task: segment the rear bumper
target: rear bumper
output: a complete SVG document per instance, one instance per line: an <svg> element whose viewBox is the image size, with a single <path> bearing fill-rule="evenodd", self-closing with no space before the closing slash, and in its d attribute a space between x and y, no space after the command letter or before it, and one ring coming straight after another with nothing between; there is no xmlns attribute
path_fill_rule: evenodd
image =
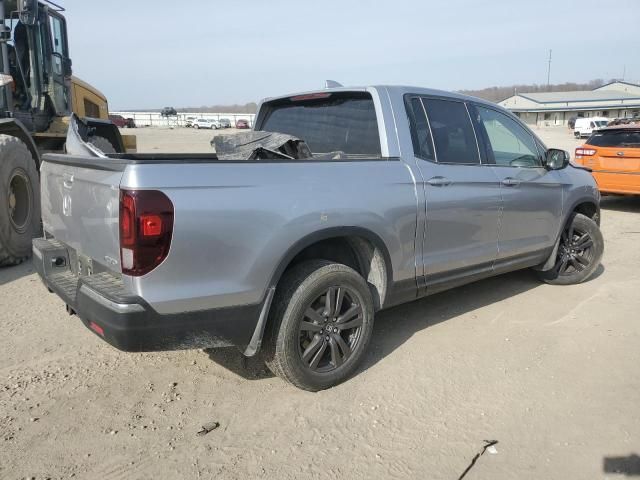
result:
<svg viewBox="0 0 640 480"><path fill-rule="evenodd" d="M266 302L259 304L161 315L141 298L127 292L121 279L108 272L102 272L80 277L70 269L70 254L74 255L65 245L55 240L35 239L33 243L33 259L34 267L49 290L57 294L67 305L68 311L77 315L87 328L118 349L131 352L154 351L235 346L246 352L253 352L260 346L255 334L260 320L264 320L268 308L263 308Z"/></svg>
<svg viewBox="0 0 640 480"><path fill-rule="evenodd" d="M640 195L640 172L618 172L600 171L594 170L592 173L600 191L604 193L610 193L632 195Z"/></svg>

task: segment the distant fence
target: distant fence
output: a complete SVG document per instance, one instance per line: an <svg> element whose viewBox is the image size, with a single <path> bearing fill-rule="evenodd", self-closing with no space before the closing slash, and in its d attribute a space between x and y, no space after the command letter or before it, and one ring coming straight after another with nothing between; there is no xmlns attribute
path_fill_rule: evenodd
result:
<svg viewBox="0 0 640 480"><path fill-rule="evenodd" d="M162 117L159 112L139 112L113 111L115 112L108 112L112 115L120 115L125 118L133 118L137 127L181 127L185 126L187 118L192 117L196 119L200 118L218 120L228 118L232 127L235 127L237 121L243 119L248 121L252 127L255 118L255 114L221 113L198 113L180 112L177 116Z"/></svg>

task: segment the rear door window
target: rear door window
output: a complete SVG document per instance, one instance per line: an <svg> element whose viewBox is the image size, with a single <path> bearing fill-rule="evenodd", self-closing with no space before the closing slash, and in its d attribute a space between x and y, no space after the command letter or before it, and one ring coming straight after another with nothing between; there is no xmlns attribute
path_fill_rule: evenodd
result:
<svg viewBox="0 0 640 480"><path fill-rule="evenodd" d="M613 130L611 131L602 131L594 133L587 141L586 143L590 145L602 147L617 147L640 148L640 130L632 130L628 131L622 130Z"/></svg>
<svg viewBox="0 0 640 480"><path fill-rule="evenodd" d="M407 106L409 118L411 125L411 131L414 153L417 157L431 161L435 161L434 148L429 126L423 105L421 99L417 97L413 97L408 100Z"/></svg>
<svg viewBox="0 0 640 480"><path fill-rule="evenodd" d="M437 163L466 164L479 164L480 160L476 137L465 104L458 101L425 98L421 99L425 108L435 147Z"/></svg>
<svg viewBox="0 0 640 480"><path fill-rule="evenodd" d="M488 154L496 165L504 166L533 167L543 166L533 137L516 121L504 114L489 108L477 105L476 107L483 127L484 127L489 144Z"/></svg>
<svg viewBox="0 0 640 480"><path fill-rule="evenodd" d="M363 155L379 157L382 153L374 102L370 94L366 92L348 92L332 93L328 92L281 99L266 104L266 114L259 130L284 133L295 136L305 141L314 154L334 152L342 152L348 155Z"/></svg>

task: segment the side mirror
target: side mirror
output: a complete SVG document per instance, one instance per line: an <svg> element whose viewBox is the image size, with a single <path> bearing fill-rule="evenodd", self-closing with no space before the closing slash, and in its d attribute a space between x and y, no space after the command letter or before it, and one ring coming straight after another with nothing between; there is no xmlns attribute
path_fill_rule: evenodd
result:
<svg viewBox="0 0 640 480"><path fill-rule="evenodd" d="M559 170L564 168L568 166L570 160L570 156L569 152L563 150L551 148L547 150L545 158L545 165L548 170Z"/></svg>

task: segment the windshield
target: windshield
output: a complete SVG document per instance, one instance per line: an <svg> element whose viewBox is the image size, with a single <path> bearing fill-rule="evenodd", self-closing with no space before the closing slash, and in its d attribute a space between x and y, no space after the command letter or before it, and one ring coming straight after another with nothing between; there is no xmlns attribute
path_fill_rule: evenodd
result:
<svg viewBox="0 0 640 480"><path fill-rule="evenodd" d="M321 93L277 100L266 105L267 113L260 130L284 133L303 139L314 154L334 152L357 155L381 156L381 149L375 107L371 94L364 92L347 92L345 93Z"/></svg>
<svg viewBox="0 0 640 480"><path fill-rule="evenodd" d="M640 148L640 130L633 130L629 131L619 130L613 130L611 131L602 131L594 133L588 140L587 144L594 146L607 147L625 147Z"/></svg>
<svg viewBox="0 0 640 480"><path fill-rule="evenodd" d="M607 125L608 123L608 121L605 121L601 120L599 121L595 121L595 124L599 127L603 127Z"/></svg>

